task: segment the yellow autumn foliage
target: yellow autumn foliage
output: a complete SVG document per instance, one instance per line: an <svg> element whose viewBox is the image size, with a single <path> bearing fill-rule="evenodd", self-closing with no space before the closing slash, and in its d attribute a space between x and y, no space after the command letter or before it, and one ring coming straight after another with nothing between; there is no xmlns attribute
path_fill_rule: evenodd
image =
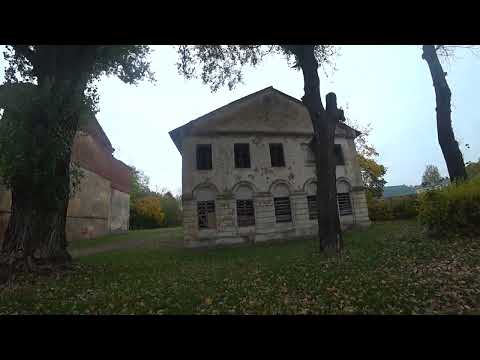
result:
<svg viewBox="0 0 480 360"><path fill-rule="evenodd" d="M138 227L143 228L151 228L160 227L164 225L165 221L165 213L161 205L161 201L159 197L155 196L148 196L138 200L133 203L133 207L132 212L134 217L133 221L134 220Z"/></svg>

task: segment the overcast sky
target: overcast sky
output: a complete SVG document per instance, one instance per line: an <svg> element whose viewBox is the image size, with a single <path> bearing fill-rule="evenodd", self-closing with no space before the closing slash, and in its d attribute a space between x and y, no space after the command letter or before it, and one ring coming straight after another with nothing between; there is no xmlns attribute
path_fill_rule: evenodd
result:
<svg viewBox="0 0 480 360"><path fill-rule="evenodd" d="M269 57L258 67L245 69L244 84L239 84L233 91L223 88L214 93L199 80L185 80L177 72L175 64L177 58L175 50L170 46L153 46L154 50L150 61L158 83L141 82L138 86L126 85L116 78L104 78L99 82L100 110L97 117L116 150L114 155L121 160L142 170L150 177L152 188L167 188L178 194L181 188L181 157L169 136L169 131L232 101L269 86L273 87L299 99L304 95L302 73L289 68L284 58L277 56ZM427 64L421 57L421 46L356 46L340 46L340 54L336 58L336 71L328 71L328 77L320 70L322 97L332 91L337 94L338 104L346 110L346 116L363 125L371 124L373 130L369 138L380 154L378 161L387 167L387 185L415 185L421 183L421 176L427 164L437 165L443 177L448 175L443 157L437 140L434 90ZM452 90L452 108L453 127L466 161L480 158L480 112L478 106L480 75L480 58L465 50L460 50L454 62L444 67L448 74L447 79ZM2 58L1 67L1 81L5 64Z"/></svg>

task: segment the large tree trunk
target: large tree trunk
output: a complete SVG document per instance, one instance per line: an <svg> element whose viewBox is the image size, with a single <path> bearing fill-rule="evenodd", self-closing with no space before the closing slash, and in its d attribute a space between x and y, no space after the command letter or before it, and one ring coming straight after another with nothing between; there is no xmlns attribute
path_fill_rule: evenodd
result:
<svg viewBox="0 0 480 360"><path fill-rule="evenodd" d="M12 193L11 216L6 231L4 240L1 246L1 262L3 266L4 276L6 271L8 279L15 272L19 270L38 272L44 270L51 270L68 267L71 262L71 257L67 250L67 243L65 230L70 188L70 151L63 160L57 162L56 180L50 189L46 186L40 188L33 185L26 187L24 183L20 186L13 186ZM45 194L56 194L49 201L45 201ZM63 186L58 185L63 182Z"/></svg>
<svg viewBox="0 0 480 360"><path fill-rule="evenodd" d="M66 210L68 203L68 199L58 201L56 209L46 209L40 204L36 203L30 198L31 194L19 193L16 189L12 189L12 214L6 232L6 236L2 248L2 255L8 264L12 267L26 267L26 270L35 271L43 267L50 267L66 265L70 264L71 258L66 249L66 236L65 232L66 216Z"/></svg>
<svg viewBox="0 0 480 360"><path fill-rule="evenodd" d="M310 115L314 131L311 147L315 156L317 185L317 210L318 218L320 251L330 255L341 251L341 235L336 196L336 166L334 152L335 127L338 121L338 112L335 94L331 93L327 95L326 101L327 109L325 110L321 101L318 72L318 63L315 57L313 45L300 46L297 54L303 74L305 95L302 99Z"/></svg>
<svg viewBox="0 0 480 360"><path fill-rule="evenodd" d="M23 122L24 126L28 126L30 136L20 139L30 143L27 148L36 149L35 154L29 156L22 153L25 162L29 167L28 173L20 172L11 183L12 199L10 220L6 230L5 237L0 249L0 277L7 280L17 271L31 271L35 272L48 271L68 267L72 257L68 254L65 228L70 191L70 171L71 151L79 119L78 112L74 111L77 100L64 97L65 88L46 91L45 100L35 105L31 121ZM7 111L5 115L15 117L15 113Z"/></svg>
<svg viewBox="0 0 480 360"><path fill-rule="evenodd" d="M432 78L436 96L437 131L438 139L448 169L449 175L451 181L466 179L466 173L464 161L458 143L455 139L452 127L451 118L451 92L446 80L446 76L441 65L434 45L423 45L423 59L427 61Z"/></svg>

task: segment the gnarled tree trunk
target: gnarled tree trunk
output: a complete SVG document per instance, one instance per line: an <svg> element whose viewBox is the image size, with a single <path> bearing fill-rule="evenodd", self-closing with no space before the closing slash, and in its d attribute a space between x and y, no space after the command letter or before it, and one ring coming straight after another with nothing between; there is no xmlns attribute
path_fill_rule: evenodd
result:
<svg viewBox="0 0 480 360"><path fill-rule="evenodd" d="M17 271L29 271L38 272L66 267L71 263L71 257L68 252L65 229L71 182L70 173L71 150L78 125L79 112L61 109L69 99L60 95L66 92L54 89L51 93L47 93L47 101L32 105L35 111L31 111L31 120L22 122L23 126L27 126L29 135L20 139L29 143L26 148L33 149L34 153L27 152L20 154L23 168L27 165L29 170L20 172L12 179L10 186L12 194L11 215L0 251L0 277L7 281ZM15 122L18 113L7 109L4 115L11 121ZM75 98L71 101L71 109L75 109ZM55 99L61 99L56 104ZM50 96L52 101L48 102Z"/></svg>
<svg viewBox="0 0 480 360"><path fill-rule="evenodd" d="M69 264L71 260L66 248L67 244L65 230L68 199L58 200L55 207L47 209L31 198L32 193L24 193L12 188L12 211L2 248L2 256L5 262L11 267L10 272L19 266L31 271L36 271L45 267L50 268Z"/></svg>
<svg viewBox="0 0 480 360"><path fill-rule="evenodd" d="M441 65L434 45L423 45L423 53L422 58L427 61L432 78L436 96L437 133L440 146L445 159L451 181L466 179L466 173L464 161L458 143L455 139L452 127L451 118L451 92L446 80L446 76Z"/></svg>
<svg viewBox="0 0 480 360"><path fill-rule="evenodd" d="M6 271L8 279L16 270L23 270L37 272L44 270L51 270L68 266L71 262L71 257L68 252L65 228L69 198L70 182L70 151L64 159L57 162L57 182L49 189L45 187L40 188L33 185L26 187L24 183L20 186L13 186L12 193L11 216L6 231L4 240L1 246L1 264L3 268L4 276ZM47 202L44 194L53 194L57 194ZM59 182L63 182L63 187L58 187Z"/></svg>
<svg viewBox="0 0 480 360"><path fill-rule="evenodd" d="M327 107L325 111L321 100L318 73L318 63L315 57L313 45L305 45L300 47L297 54L303 74L305 95L302 100L308 111L311 118L314 134L311 145L315 157L317 184L317 192L316 197L319 232L320 251L329 255L340 252L342 239L336 196L336 167L334 151L334 142L336 125L338 121L338 112L335 94L331 93L327 95L326 102Z"/></svg>

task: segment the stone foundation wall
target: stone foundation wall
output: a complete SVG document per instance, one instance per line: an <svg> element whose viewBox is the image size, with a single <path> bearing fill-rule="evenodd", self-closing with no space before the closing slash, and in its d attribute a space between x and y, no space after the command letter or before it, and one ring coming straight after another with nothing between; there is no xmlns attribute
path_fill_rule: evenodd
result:
<svg viewBox="0 0 480 360"><path fill-rule="evenodd" d="M361 226L368 226L372 223L368 215L368 208L365 191L363 190L358 190L356 191L352 191L351 196L352 203L354 215L354 224Z"/></svg>

